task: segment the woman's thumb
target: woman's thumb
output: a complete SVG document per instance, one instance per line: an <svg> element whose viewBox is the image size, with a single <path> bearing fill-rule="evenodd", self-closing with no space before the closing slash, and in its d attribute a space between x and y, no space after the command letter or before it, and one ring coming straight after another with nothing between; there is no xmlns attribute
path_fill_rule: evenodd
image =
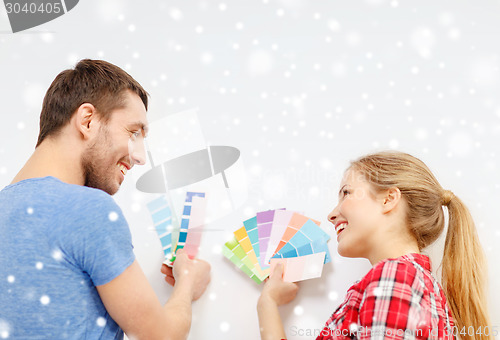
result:
<svg viewBox="0 0 500 340"><path fill-rule="evenodd" d="M273 278L275 276L281 278L283 277L284 265L281 263L277 263L272 273Z"/></svg>

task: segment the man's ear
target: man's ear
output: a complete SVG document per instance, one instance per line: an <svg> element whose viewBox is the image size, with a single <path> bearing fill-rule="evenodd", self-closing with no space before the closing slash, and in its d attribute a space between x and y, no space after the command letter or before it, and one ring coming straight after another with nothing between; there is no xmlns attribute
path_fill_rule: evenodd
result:
<svg viewBox="0 0 500 340"><path fill-rule="evenodd" d="M382 198L382 212L384 213L388 213L392 211L397 207L401 200L401 193L398 187L392 187L386 191Z"/></svg>
<svg viewBox="0 0 500 340"><path fill-rule="evenodd" d="M74 115L73 120L73 124L78 132L82 139L87 139L91 138L96 135L99 129L100 125L100 121L96 109L92 104L88 103L82 103L77 109Z"/></svg>

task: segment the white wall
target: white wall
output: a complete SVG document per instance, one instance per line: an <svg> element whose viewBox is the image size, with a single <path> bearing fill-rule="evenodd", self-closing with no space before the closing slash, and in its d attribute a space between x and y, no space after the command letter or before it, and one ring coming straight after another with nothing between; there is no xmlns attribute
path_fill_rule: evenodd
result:
<svg viewBox="0 0 500 340"><path fill-rule="evenodd" d="M220 247L241 222L258 211L281 207L303 211L329 229L325 216L335 204L341 175L349 160L375 150L394 148L419 156L430 166L445 188L452 190L468 204L475 218L481 240L490 261L491 288L500 286L500 270L494 261L500 257L500 239L498 207L500 200L500 164L498 147L500 140L499 64L500 6L499 1L388 1L384 0L318 1L293 0L245 1L153 1L84 0L67 14L51 22L23 33L12 34L4 9L0 5L0 94L2 131L0 137L0 187L7 185L33 150L37 134L38 118L44 93L56 74L82 58L103 58L127 69L151 93L150 120L194 107L200 108L199 117L207 142L213 145L232 145L241 150L250 189L248 201L242 208L209 226L217 230L205 234L201 256L212 262L213 278L207 294L194 305L194 321L190 339L213 338L222 339L259 338L255 305L261 288L235 269L220 253ZM312 338L295 335L292 329L320 328L343 298L348 287L370 269L367 260L340 258L336 253L336 240L329 244L335 261L326 267L323 278L304 282L296 301L280 310L290 339ZM171 290L160 276L161 251L144 204L151 197L136 191L132 173L116 197L130 223L137 256L160 299L165 302ZM492 288L490 308L494 325L500 326L500 294ZM440 262L438 246L432 254L436 265Z"/></svg>

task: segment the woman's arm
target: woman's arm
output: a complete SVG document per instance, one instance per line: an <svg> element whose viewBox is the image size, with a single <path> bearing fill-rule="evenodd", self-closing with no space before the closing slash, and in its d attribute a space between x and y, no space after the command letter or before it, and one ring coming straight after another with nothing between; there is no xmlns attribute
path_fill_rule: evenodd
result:
<svg viewBox="0 0 500 340"><path fill-rule="evenodd" d="M268 280L266 282L258 302L257 307L261 337L262 340L267 340L286 339L286 335L282 324L278 308L279 305L286 304L294 299L298 290L298 286L296 283L284 282L282 277L283 275L283 264L278 264Z"/></svg>

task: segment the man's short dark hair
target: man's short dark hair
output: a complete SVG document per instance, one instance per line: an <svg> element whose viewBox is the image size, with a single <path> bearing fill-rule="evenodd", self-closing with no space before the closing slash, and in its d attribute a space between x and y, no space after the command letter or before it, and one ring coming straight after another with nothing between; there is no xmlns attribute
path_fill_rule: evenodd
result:
<svg viewBox="0 0 500 340"><path fill-rule="evenodd" d="M78 62L74 69L70 69L60 72L50 86L44 98L40 119L40 131L36 146L38 147L47 136L57 134L69 121L80 105L88 102L96 107L97 112L105 122L109 120L111 111L124 107L127 89L140 96L147 111L148 105L148 94L139 83L126 72L117 66L105 61L85 59Z"/></svg>

